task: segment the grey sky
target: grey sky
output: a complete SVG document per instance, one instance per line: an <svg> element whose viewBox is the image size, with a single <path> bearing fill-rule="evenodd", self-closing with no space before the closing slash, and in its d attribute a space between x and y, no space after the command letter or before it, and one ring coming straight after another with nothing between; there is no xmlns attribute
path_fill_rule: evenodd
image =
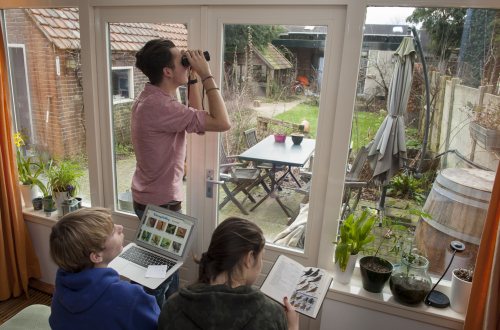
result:
<svg viewBox="0 0 500 330"><path fill-rule="evenodd" d="M412 7L368 7L367 11L365 24L406 24L406 18L413 12L414 8Z"/></svg>

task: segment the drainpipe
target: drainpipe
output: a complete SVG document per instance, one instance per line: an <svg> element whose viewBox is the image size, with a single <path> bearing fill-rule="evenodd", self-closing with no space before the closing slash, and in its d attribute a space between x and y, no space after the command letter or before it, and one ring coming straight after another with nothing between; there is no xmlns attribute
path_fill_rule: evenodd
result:
<svg viewBox="0 0 500 330"><path fill-rule="evenodd" d="M427 147L429 130L430 120L430 100L429 85L428 76L425 58L422 49L420 41L415 27L413 26L408 29L410 29L414 37L419 55L420 55L422 64L424 77L426 96L426 108L425 119L424 136L421 151L421 156L416 172L420 174L423 163Z"/></svg>

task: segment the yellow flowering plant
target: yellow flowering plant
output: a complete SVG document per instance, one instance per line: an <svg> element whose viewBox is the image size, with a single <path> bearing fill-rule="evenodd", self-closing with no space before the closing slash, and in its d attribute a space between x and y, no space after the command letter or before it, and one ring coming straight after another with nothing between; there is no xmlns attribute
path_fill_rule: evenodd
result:
<svg viewBox="0 0 500 330"><path fill-rule="evenodd" d="M46 187L38 178L44 170L44 164L42 160L38 157L31 156L27 157L22 154L22 148L26 145L25 138L21 132L14 133L14 142L16 147L17 169L18 167L19 181L24 185L37 185L41 190L44 195L46 195Z"/></svg>

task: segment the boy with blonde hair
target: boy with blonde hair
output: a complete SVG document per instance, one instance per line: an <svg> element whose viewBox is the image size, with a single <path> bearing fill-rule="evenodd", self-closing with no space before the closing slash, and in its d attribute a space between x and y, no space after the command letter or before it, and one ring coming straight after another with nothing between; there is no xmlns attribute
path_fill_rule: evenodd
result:
<svg viewBox="0 0 500 330"><path fill-rule="evenodd" d="M109 210L102 208L86 208L67 214L53 226L50 238L50 251L52 259L59 267L56 277L56 283L49 321L52 329L107 329L156 329L159 309L154 297L145 293L141 286L120 280L118 272L106 266L123 250L123 226L114 224Z"/></svg>

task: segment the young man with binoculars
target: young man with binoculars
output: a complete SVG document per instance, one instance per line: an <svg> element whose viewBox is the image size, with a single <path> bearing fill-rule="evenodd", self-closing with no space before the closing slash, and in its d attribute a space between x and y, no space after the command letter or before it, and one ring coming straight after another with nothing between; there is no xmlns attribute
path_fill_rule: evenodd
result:
<svg viewBox="0 0 500 330"><path fill-rule="evenodd" d="M207 62L208 53L204 54L201 50L192 50L182 51L176 47L172 41L165 39L155 39L147 42L136 54L136 66L148 77L149 81L135 101L132 108L131 133L136 159L136 168L132 180L132 192L135 212L140 219L147 204L158 205L174 211L180 211L184 195L182 185L186 152L186 141L187 133L221 132L229 130L230 123L226 107ZM153 292L161 308L165 296L162 290L167 291L167 297L178 289L178 276L176 273ZM188 96L189 106L181 104L176 98L177 88L188 83ZM208 100L209 111L203 111L202 100L198 86L202 83Z"/></svg>

